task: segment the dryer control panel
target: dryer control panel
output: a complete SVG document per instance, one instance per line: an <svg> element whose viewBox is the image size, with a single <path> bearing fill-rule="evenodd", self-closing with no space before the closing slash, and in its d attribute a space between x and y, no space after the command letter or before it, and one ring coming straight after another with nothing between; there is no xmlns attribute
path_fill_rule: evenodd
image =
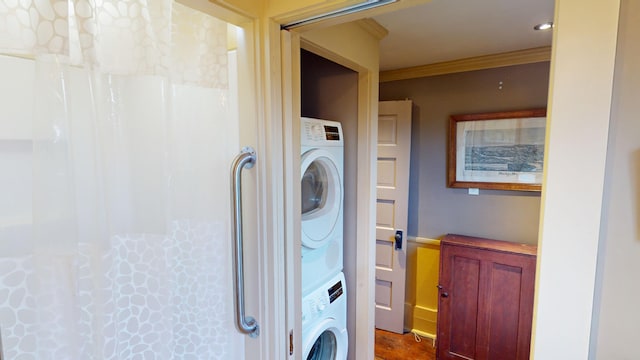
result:
<svg viewBox="0 0 640 360"><path fill-rule="evenodd" d="M333 144L338 145L342 144L343 140L341 124L339 122L317 119L303 117L301 124L301 134L302 136L301 141L303 145L324 145L324 146Z"/></svg>

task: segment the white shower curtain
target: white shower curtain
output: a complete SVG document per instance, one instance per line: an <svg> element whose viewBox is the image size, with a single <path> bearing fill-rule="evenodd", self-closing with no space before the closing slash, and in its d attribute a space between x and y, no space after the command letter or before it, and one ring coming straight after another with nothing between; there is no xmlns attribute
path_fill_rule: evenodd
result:
<svg viewBox="0 0 640 360"><path fill-rule="evenodd" d="M230 266L228 165L239 147L231 82L226 23L167 0L0 0L0 78L15 83L17 91L0 99L0 107L8 109L27 103L14 117L1 113L5 128L31 129L29 139L7 140L7 146L23 150L22 160L31 163L32 175L4 190L29 194L11 204L0 204L5 217L26 219L19 228L4 220L0 233L0 333L5 359L241 359L242 338L234 329Z"/></svg>

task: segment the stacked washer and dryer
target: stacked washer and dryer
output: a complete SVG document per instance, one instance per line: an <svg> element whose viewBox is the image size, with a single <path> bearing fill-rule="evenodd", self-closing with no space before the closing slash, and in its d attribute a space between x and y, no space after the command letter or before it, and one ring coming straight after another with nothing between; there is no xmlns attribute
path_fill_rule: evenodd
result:
<svg viewBox="0 0 640 360"><path fill-rule="evenodd" d="M346 360L348 342L346 316L347 297L343 266L343 175L344 143L342 129L340 122L302 117L301 122L301 152L302 238L301 260L302 276L302 338L304 359L339 360Z"/></svg>

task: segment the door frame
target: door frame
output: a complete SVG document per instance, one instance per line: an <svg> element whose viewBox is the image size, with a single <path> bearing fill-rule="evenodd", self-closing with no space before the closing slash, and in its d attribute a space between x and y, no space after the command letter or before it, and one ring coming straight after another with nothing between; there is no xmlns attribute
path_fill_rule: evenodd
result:
<svg viewBox="0 0 640 360"><path fill-rule="evenodd" d="M374 357L374 325L375 309L372 300L375 294L375 270L374 266L375 246L370 240L375 236L375 158L377 142L377 123L371 119L377 119L378 87L378 57L367 57L373 50L376 55L378 51L378 41L365 42L366 51L357 51L349 41L339 42L332 41L336 31L344 30L344 26L356 32L357 36L375 37L367 29L355 24L345 24L331 29L318 29L303 32L283 31L283 64L290 65L291 73L286 68L283 74L284 114L283 128L285 145L285 182L292 185L286 187L287 210L292 208L292 212L287 215L288 232L293 240L294 247L287 250L288 267L295 270L287 272L287 282L293 291L286 299L297 307L301 305L300 277L300 245L300 160L298 155L300 146L300 128L298 119L301 115L300 64L300 50L305 49L354 71L358 74L357 162L357 199L356 210L358 214L355 239L358 256L350 261L345 254L345 262L356 262L351 265L356 278L347 279L347 292L349 301L354 301L355 313L347 316L358 321L352 321L349 334L350 358L359 359L370 359ZM294 334L301 334L301 322L298 310L292 319ZM294 353L299 359L301 355L300 339L294 339Z"/></svg>
<svg viewBox="0 0 640 360"><path fill-rule="evenodd" d="M411 140L412 116L413 100L398 100L378 101L379 110L377 127L380 133L380 122L385 116L394 117L396 122L395 133L397 138L395 144L381 144L377 141L378 154L377 159L386 157L396 159L393 171L395 182L393 186L383 186L379 188L379 176L376 182L376 203L381 199L393 200L393 230L383 227L379 230L386 233L390 231L389 238L380 235L378 228L379 214L376 215L376 252L380 242L385 242L386 246L393 247L391 257L386 259L391 262L391 268L379 265L382 260L380 254L376 253L376 280L391 282L390 301L391 308L384 309L376 304L376 317L375 322L376 328L401 333L406 329L405 324L407 303L405 298L407 273L408 237L407 231L408 225ZM399 229L403 232L400 241L400 249L395 248L395 242L390 241ZM378 296L376 288L376 302Z"/></svg>
<svg viewBox="0 0 640 360"><path fill-rule="evenodd" d="M609 124L610 120L620 5L620 0L605 2L562 1L556 0L548 108L547 135L539 233L531 358L557 358L578 359L595 358L595 346L597 342L597 284L598 256L602 256L598 245L601 240L603 199ZM599 24L597 29L584 25L595 22ZM584 166L574 166L584 162L584 158L590 161Z"/></svg>
<svg viewBox="0 0 640 360"><path fill-rule="evenodd" d="M562 350L561 356L568 358L584 358L595 349L598 309L594 305L594 290L599 290L596 286L597 259L599 252L606 156L615 64L620 1L587 3L577 0L556 0L555 24L551 63L552 77L550 82L547 131L550 135L546 146L544 184L542 195L534 312L531 355L542 358L547 354L558 356L557 350ZM590 165L589 178L585 180L583 169L572 165L579 162L571 149L583 149L580 158L593 158L598 160ZM373 359L373 335L354 338L361 345L363 340L372 351L356 353L356 359ZM372 304L374 297L374 289L365 287L356 294ZM585 124L595 125L588 131L574 131ZM375 72L369 80L377 86L379 75ZM569 269L566 265L567 258L577 263ZM578 258L574 256L577 248L583 255ZM599 23L597 28L585 26L592 23ZM332 21L346 21L355 19L350 17ZM375 218L368 218L370 225L375 223ZM568 152L564 150L568 143L572 145ZM375 151L368 155L375 160ZM586 45L581 39L591 39ZM363 12L354 16L365 17ZM566 195L578 193L579 197ZM375 176L375 166L371 170Z"/></svg>

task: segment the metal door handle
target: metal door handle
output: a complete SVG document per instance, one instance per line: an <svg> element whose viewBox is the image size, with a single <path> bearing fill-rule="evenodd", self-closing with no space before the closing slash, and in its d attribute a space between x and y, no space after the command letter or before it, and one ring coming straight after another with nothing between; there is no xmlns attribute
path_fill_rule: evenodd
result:
<svg viewBox="0 0 640 360"><path fill-rule="evenodd" d="M234 253L235 273L235 305L237 325L240 331L252 337L257 337L259 334L259 327L257 322L252 316L245 317L244 285L243 246L242 200L241 173L244 168L252 168L256 161L255 151L250 147L244 147L241 152L234 160L231 171L233 218L233 237L235 241Z"/></svg>

